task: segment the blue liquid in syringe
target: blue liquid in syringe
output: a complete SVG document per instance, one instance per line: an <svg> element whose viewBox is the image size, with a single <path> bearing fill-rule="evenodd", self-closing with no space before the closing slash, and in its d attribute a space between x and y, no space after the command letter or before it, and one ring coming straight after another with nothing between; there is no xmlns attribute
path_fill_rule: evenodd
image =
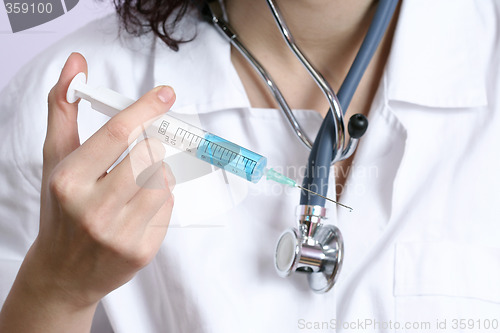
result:
<svg viewBox="0 0 500 333"><path fill-rule="evenodd" d="M251 182L256 183L260 180L265 173L267 162L267 158L236 144L189 124L169 115L165 115L153 123L146 131L149 136L153 136L159 139L165 144L169 145L187 153L195 157L243 178Z"/></svg>
<svg viewBox="0 0 500 333"><path fill-rule="evenodd" d="M203 142L197 150L197 156L198 158L248 180L255 183L259 181L264 174L267 162L267 158L210 133L207 133L204 138Z"/></svg>

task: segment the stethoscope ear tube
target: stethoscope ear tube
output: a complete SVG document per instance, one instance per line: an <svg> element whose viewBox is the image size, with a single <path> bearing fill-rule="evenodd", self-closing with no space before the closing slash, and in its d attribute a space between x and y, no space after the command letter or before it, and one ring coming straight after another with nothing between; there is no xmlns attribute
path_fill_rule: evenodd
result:
<svg viewBox="0 0 500 333"><path fill-rule="evenodd" d="M300 125L287 102L276 83L271 76L262 65L243 44L239 39L237 35L229 24L224 18L224 9L219 0L206 0L200 8L201 17L208 22L213 24L216 28L230 43L248 62L259 75L270 91L273 95L276 101L286 118L289 124L299 139L309 150L312 148L313 142L304 131Z"/></svg>

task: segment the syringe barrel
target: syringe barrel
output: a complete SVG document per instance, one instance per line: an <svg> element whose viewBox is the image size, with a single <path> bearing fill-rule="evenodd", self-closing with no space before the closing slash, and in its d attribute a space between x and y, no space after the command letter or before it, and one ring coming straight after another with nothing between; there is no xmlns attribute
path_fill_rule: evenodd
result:
<svg viewBox="0 0 500 333"><path fill-rule="evenodd" d="M267 164L267 158L247 149L178 119L170 115L166 114L152 123L146 130L147 137L154 137L158 139L163 143L185 152L192 156L218 167L256 184L262 177Z"/></svg>
<svg viewBox="0 0 500 333"><path fill-rule="evenodd" d="M187 123L166 113L146 129L147 136L157 138L163 143L185 152L197 158L241 177L251 182L256 183L263 177L267 162L266 158L258 154ZM89 101L93 109L112 117L125 108L131 105L134 101L109 89L100 87L96 88L86 85L86 77L85 73L79 73L73 79L68 88L66 99L69 103L73 103L79 98Z"/></svg>

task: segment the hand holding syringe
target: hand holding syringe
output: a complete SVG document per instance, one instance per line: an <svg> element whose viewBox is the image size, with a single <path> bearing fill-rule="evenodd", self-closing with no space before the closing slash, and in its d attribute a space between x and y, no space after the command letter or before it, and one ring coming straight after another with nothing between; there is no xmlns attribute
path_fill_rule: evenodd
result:
<svg viewBox="0 0 500 333"><path fill-rule="evenodd" d="M301 186L291 179L271 169L266 168L267 158L201 129L191 125L169 115L165 114L154 122L145 130L147 136L157 138L163 143L185 152L192 156L239 176L253 183L257 183L265 174L267 179L286 185L299 188L319 196L351 210L351 208ZM86 84L86 77L84 73L80 73L72 80L67 93L67 102L72 103L81 98L90 102L93 109L112 117L135 102L135 101L106 88L93 88Z"/></svg>

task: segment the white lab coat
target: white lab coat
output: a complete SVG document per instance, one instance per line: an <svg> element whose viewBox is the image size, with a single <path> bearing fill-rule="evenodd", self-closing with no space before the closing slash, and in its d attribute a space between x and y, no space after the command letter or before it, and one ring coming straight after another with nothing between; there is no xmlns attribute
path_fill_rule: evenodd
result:
<svg viewBox="0 0 500 333"><path fill-rule="evenodd" d="M371 332L460 332L460 320L473 320L471 331L477 332L500 321L500 72L500 1L439 0L404 0L391 53L369 116L370 126L359 147L341 201L354 207L353 213L329 205L329 222L338 226L345 240L345 259L339 280L331 292L319 295L309 291L304 275L283 279L274 274L273 258L276 241L282 231L294 226L299 192L263 181L256 186L219 171L193 170L183 174L177 170L180 181L175 190L176 201L171 226L157 257L131 281L102 299L93 331L108 332L106 317L114 332ZM89 62L89 84L105 86L136 99L155 85L171 84L178 94L174 114L268 157L270 166L300 181L308 154L277 110L251 109L242 85L230 61L230 45L206 23L185 24L183 31L187 37L197 34L196 40L182 45L177 54L149 35L138 39L123 32L118 39L116 18L108 17L92 23L48 49L17 75L0 97L0 129L3 137L0 146L0 300L5 298L26 252L37 233L43 144L46 128L46 96L59 74L65 60L71 51L81 52ZM80 134L84 141L108 119L81 103L79 118ZM300 109L296 115L312 134L321 122L318 113ZM186 167L173 158L172 163Z"/></svg>

